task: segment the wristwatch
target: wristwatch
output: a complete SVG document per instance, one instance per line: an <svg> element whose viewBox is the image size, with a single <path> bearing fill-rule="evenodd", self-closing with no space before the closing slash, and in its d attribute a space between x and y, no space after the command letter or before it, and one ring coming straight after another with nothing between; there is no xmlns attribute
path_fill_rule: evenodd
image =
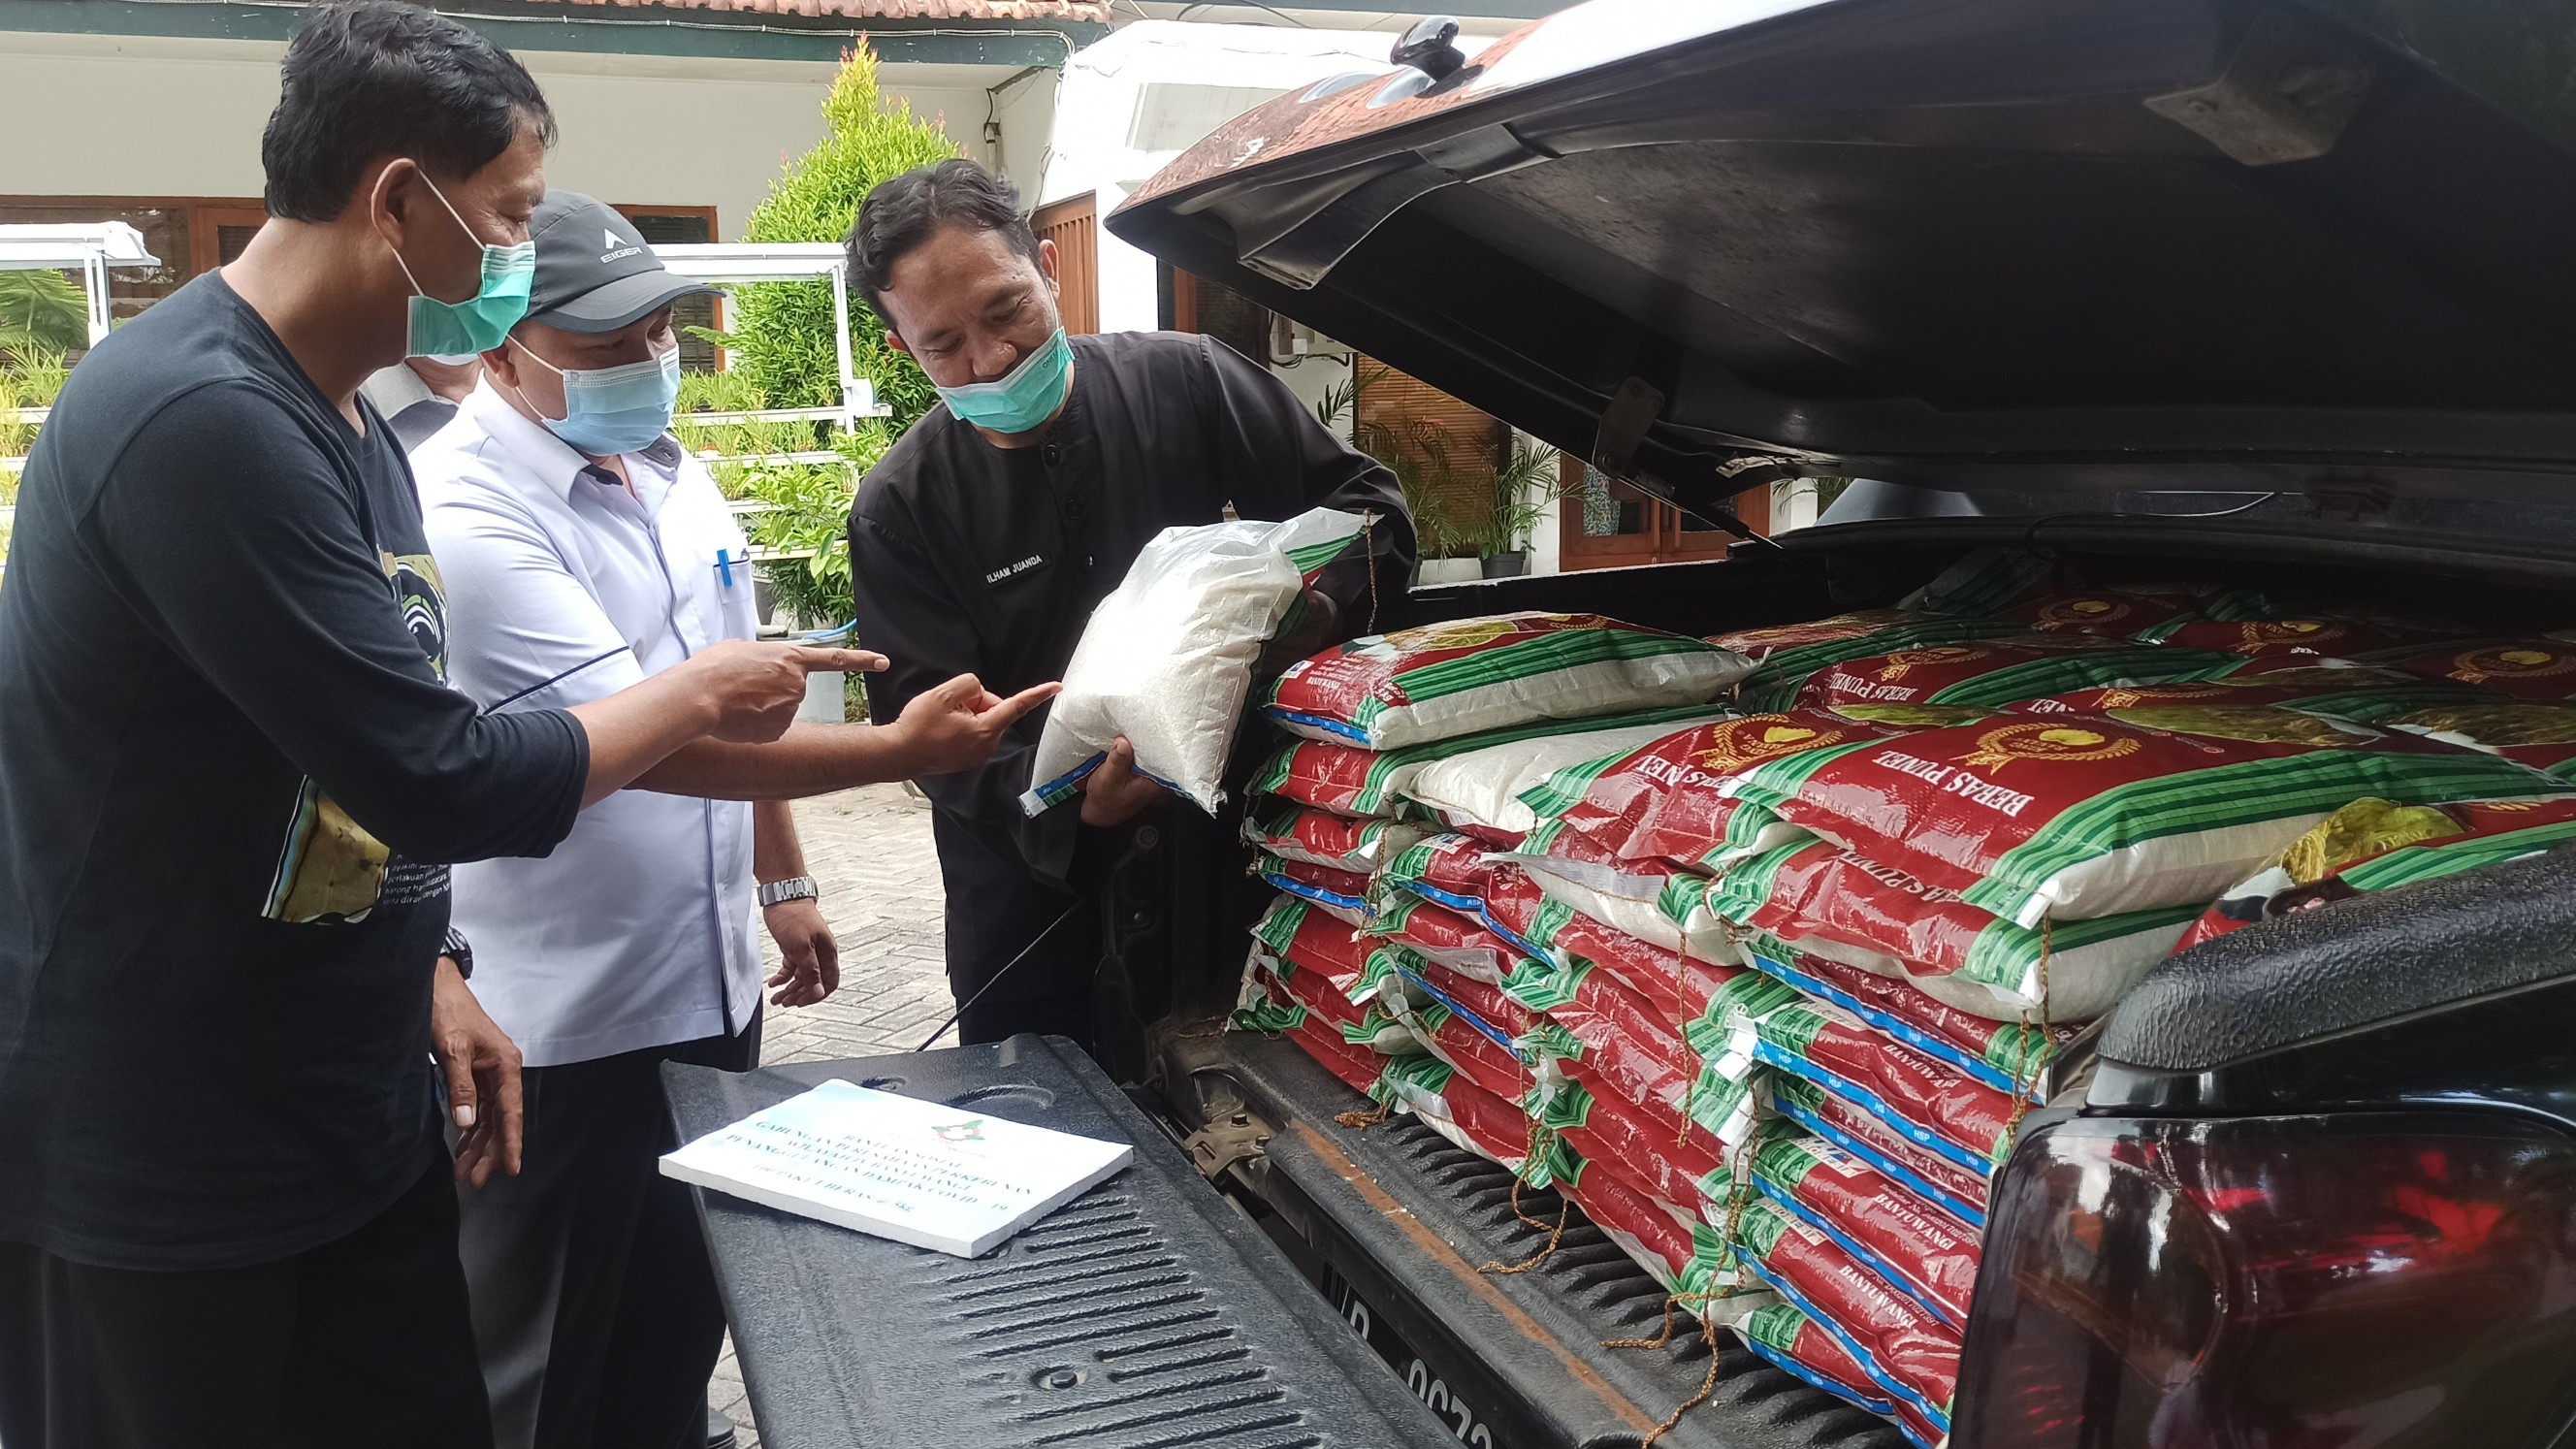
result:
<svg viewBox="0 0 2576 1449"><path fill-rule="evenodd" d="M819 898L819 885L809 874L791 878L760 884L757 891L758 905L765 908L792 901Z"/></svg>
<svg viewBox="0 0 2576 1449"><path fill-rule="evenodd" d="M455 961L460 979L470 980L473 967L473 955L467 938L458 930L451 927L446 934L439 953Z"/></svg>

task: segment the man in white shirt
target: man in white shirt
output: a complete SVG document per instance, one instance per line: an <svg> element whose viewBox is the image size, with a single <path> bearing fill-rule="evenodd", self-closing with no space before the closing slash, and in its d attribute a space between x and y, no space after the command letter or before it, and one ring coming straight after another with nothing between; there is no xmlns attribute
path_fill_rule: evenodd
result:
<svg viewBox="0 0 2576 1449"><path fill-rule="evenodd" d="M704 1389L721 1341L722 1313L685 1191L656 1175L656 1155L670 1146L657 1069L666 1060L742 1069L756 1064L762 985L754 900L786 964L769 982L780 1005L810 1005L838 986L837 953L784 800L852 784L967 768L988 758L1009 723L1053 693L1051 686L1001 701L964 675L887 727L799 725L773 747L690 749L589 813L551 857L459 868L454 921L474 956L473 990L525 1057L524 1173L463 1195L462 1249L499 1445L693 1449L705 1442ZM753 637L756 619L746 540L703 467L667 434L679 373L670 304L705 289L669 273L623 217L586 196L551 192L530 222L537 258L528 313L449 424L414 453L432 550L447 581L452 679L495 712L570 706L625 687L722 640Z"/></svg>

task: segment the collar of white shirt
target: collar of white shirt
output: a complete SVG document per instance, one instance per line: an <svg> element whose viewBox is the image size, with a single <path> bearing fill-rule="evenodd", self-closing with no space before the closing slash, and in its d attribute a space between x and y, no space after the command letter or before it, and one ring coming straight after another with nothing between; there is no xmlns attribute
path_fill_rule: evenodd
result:
<svg viewBox="0 0 2576 1449"><path fill-rule="evenodd" d="M558 498L568 496L574 485L586 475L616 487L616 478L548 429L522 415L500 394L487 373L459 407L476 428L506 451L516 466L509 471L513 478L539 479L550 485ZM644 450L623 457L648 464L664 485L677 476L684 450L668 431Z"/></svg>

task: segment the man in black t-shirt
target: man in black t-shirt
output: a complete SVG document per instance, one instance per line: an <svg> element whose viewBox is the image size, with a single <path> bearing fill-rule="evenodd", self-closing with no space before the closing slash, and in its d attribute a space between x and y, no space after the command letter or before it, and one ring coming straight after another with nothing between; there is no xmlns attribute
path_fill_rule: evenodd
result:
<svg viewBox="0 0 2576 1449"><path fill-rule="evenodd" d="M362 0L319 9L287 49L282 98L264 137L269 221L237 261L195 281L107 339L76 368L28 461L0 614L0 1440L13 1449L77 1446L490 1445L491 1433L456 1254L455 1177L517 1170L516 1054L476 1007L448 941L448 862L549 851L582 809L699 739L772 740L792 719L808 670L869 666L856 652L728 643L610 698L566 710L487 715L445 684L444 601L407 470L383 417L356 397L364 378L410 351L455 353L525 309L513 251L542 192L548 109L526 71L462 25L405 5ZM463 1145L446 1161L434 1048Z"/></svg>
<svg viewBox="0 0 2576 1449"><path fill-rule="evenodd" d="M1326 571L1308 602L1309 629L1274 648L1274 665L1370 627L1371 568L1390 597L1409 572L1415 540L1397 482L1388 470L1327 431L1276 376L1203 335L1130 333L1066 338L1056 303L1056 251L1033 235L1009 186L969 161L953 160L885 182L869 195L849 243L852 285L885 320L894 344L917 359L943 397L867 475L856 500L849 534L859 637L896 660L868 692L873 718L890 721L912 697L963 671L1003 693L1060 677L1093 611L1160 529L1236 517L1280 520L1320 505L1373 515L1371 559ZM964 1042L993 1041L1024 1029L1090 1039L1089 986L1103 946L1093 889L1106 869L1115 834L1167 794L1137 773L1123 740L1086 780L1083 800L1027 819L1020 809L1042 716L1029 716L985 767L926 780L947 900L945 949Z"/></svg>

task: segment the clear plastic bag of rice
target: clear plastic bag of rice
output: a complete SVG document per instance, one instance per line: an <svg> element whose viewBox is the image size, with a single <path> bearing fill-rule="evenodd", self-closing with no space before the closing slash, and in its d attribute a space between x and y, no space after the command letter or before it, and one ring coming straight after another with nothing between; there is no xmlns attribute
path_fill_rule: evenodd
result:
<svg viewBox="0 0 2576 1449"><path fill-rule="evenodd" d="M1259 655L1301 602L1305 587L1328 564L1364 542L1368 525L1360 514L1318 507L1283 522L1243 521L1166 529L1149 542L1117 588L1097 606L1064 674L1063 687L1043 727L1022 809L1032 816L1072 798L1122 734L1132 745L1137 770L1213 813L1222 799L1220 780Z"/></svg>

